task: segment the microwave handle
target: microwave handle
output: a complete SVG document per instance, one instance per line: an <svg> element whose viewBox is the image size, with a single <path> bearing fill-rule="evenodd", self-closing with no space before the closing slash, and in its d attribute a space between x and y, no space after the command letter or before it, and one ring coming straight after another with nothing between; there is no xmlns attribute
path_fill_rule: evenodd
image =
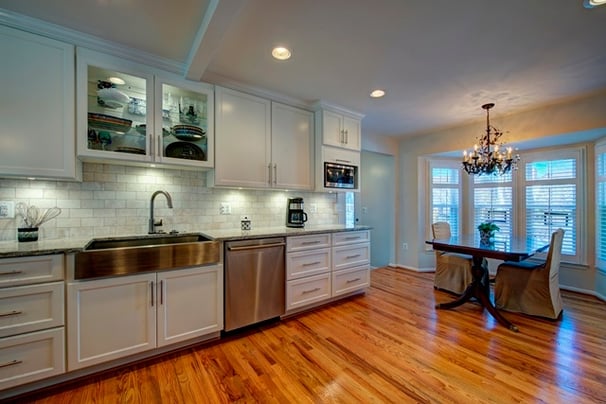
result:
<svg viewBox="0 0 606 404"><path fill-rule="evenodd" d="M337 162L347 163L351 164L351 161L350 160L336 159L334 160Z"/></svg>

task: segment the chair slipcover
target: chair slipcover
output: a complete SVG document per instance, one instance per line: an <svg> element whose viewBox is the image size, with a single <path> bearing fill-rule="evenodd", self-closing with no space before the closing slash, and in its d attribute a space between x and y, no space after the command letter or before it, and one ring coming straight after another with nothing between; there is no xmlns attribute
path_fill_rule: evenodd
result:
<svg viewBox="0 0 606 404"><path fill-rule="evenodd" d="M435 250L436 260L436 266L434 282L434 287L438 289L452 292L458 294L462 294L467 287L471 284L473 279L471 271L472 263L472 257L468 255L439 251ZM450 225L446 222L437 222L432 225L433 239L447 239L451 237Z"/></svg>
<svg viewBox="0 0 606 404"><path fill-rule="evenodd" d="M540 264L531 264L524 262L504 262L498 266L495 284L495 306L500 309L553 319L557 319L562 311L563 307L559 286L559 270L564 230L559 229L552 234L549 250L546 261Z"/></svg>

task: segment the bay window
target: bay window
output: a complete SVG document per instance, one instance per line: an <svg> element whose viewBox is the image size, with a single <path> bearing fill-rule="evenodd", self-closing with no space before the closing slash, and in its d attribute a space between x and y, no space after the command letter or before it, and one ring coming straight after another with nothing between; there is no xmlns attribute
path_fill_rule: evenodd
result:
<svg viewBox="0 0 606 404"><path fill-rule="evenodd" d="M596 233L596 266L606 271L606 143L601 143L596 146Z"/></svg>
<svg viewBox="0 0 606 404"><path fill-rule="evenodd" d="M461 234L461 172L460 165L451 161L439 161L435 160L430 162L429 172L430 186L430 210L430 224L440 221L449 222L452 235Z"/></svg>

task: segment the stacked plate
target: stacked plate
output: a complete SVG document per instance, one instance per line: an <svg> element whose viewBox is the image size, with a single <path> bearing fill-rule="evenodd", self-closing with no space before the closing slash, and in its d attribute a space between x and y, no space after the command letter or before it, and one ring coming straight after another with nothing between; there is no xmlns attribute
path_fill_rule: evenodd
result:
<svg viewBox="0 0 606 404"><path fill-rule="evenodd" d="M182 124L180 125L176 125L172 127L173 134L177 139L187 141L196 141L202 139L206 132L201 128L196 126L190 125Z"/></svg>
<svg viewBox="0 0 606 404"><path fill-rule="evenodd" d="M129 131L132 125L132 121L108 115L95 113L88 113L88 122L89 126L94 127L99 129L103 129L112 131L120 133L125 133Z"/></svg>

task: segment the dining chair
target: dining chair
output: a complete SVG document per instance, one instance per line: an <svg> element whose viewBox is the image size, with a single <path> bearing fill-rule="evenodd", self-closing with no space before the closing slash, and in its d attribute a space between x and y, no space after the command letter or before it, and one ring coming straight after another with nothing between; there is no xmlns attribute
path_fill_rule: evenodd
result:
<svg viewBox="0 0 606 404"><path fill-rule="evenodd" d="M473 278L471 271L472 265L472 257L468 255L447 252L435 250L436 261L436 265L434 281L434 288L447 291L461 295L472 282ZM449 223L445 222L437 222L432 224L432 233L434 239L447 239L451 237L451 231Z"/></svg>
<svg viewBox="0 0 606 404"><path fill-rule="evenodd" d="M498 266L497 271L494 294L495 298L495 306L500 309L553 319L558 319L563 309L559 286L559 271L564 230L559 229L552 233L549 250L545 261L538 264L529 263L525 261L517 262L504 262Z"/></svg>

